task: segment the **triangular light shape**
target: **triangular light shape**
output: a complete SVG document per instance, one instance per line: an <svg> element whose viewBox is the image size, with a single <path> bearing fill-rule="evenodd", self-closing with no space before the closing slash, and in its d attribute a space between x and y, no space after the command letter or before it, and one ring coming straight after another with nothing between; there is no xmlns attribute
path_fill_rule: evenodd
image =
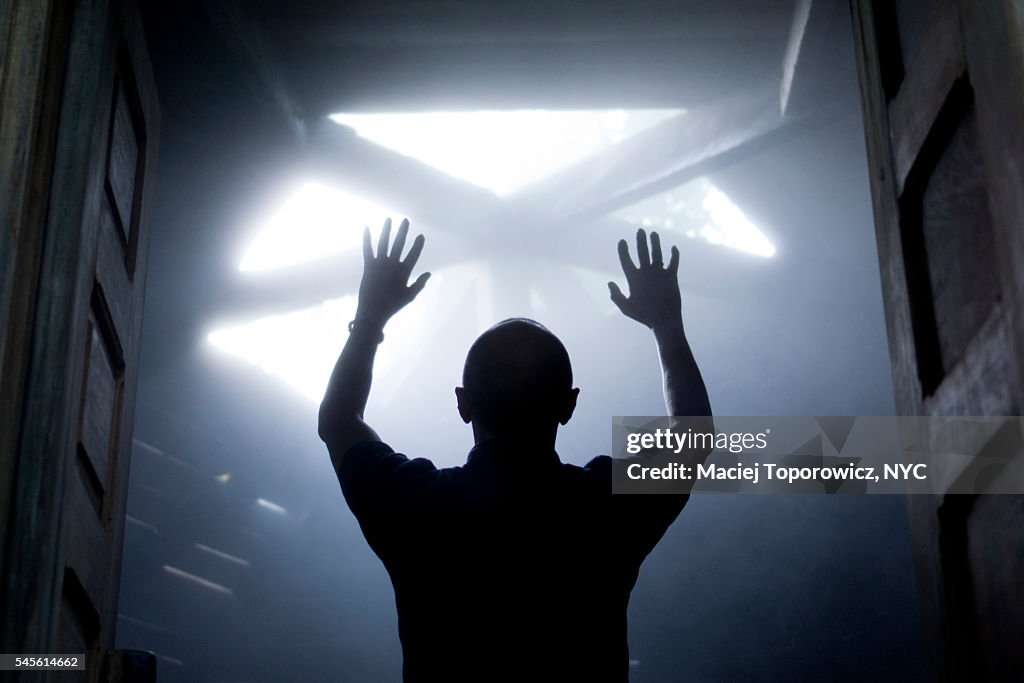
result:
<svg viewBox="0 0 1024 683"><path fill-rule="evenodd" d="M398 223L400 214L355 195L336 188L314 183L306 183L296 190L259 230L247 249L239 265L240 271L256 271L288 267L357 248L360 246L364 225L377 231L387 217L392 217Z"/></svg>
<svg viewBox="0 0 1024 683"><path fill-rule="evenodd" d="M530 110L364 114L340 113L330 116L334 122L352 128L359 136L402 154L419 160L449 175L491 190L500 196L506 196L571 164L666 120L684 112L680 109L619 110Z"/></svg>

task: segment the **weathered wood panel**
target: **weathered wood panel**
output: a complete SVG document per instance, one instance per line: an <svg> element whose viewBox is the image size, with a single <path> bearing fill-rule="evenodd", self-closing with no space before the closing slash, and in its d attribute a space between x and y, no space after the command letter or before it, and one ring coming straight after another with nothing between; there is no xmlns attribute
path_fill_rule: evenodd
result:
<svg viewBox="0 0 1024 683"><path fill-rule="evenodd" d="M852 1L885 305L898 412L909 415L1019 415L1024 391L1024 174L1024 40L1018 23L1019 5L1009 0L901 0L897 2ZM1020 574L1024 552L1019 499L985 495L911 496L910 516L928 654L938 680L1012 680L1024 668L1018 643L1024 611ZM943 463L942 481L949 484L973 475L967 461ZM1006 467L997 477L1023 477L1018 463Z"/></svg>
<svg viewBox="0 0 1024 683"><path fill-rule="evenodd" d="M0 472L4 476L6 560L2 586L5 617L0 637L0 650L8 652L89 652L89 672L59 679L96 681L114 641L138 351L145 280L148 205L151 200L159 113L137 9L132 2L56 3L68 13L51 12L67 21L60 34L52 25L36 38L43 42L64 36L59 72L48 93L55 112L47 118L34 109L40 138L52 141L48 180L41 195L31 198L38 224L21 228L37 230L39 247L34 277L18 282L36 304L25 316L24 351L16 360L27 367L16 416L5 420L5 441L14 445ZM9 353L5 350L5 388ZM49 87L50 77L38 76Z"/></svg>
<svg viewBox="0 0 1024 683"><path fill-rule="evenodd" d="M6 540L14 528L7 513L12 504L17 464L17 442L20 433L28 360L32 347L31 322L35 314L36 298L35 284L40 270L48 191L51 184L60 98L68 45L68 10L64 3L44 2L7 2L0 4L0 42L6 50L0 64L0 377L0 567L5 566ZM1 647L11 633L0 631Z"/></svg>

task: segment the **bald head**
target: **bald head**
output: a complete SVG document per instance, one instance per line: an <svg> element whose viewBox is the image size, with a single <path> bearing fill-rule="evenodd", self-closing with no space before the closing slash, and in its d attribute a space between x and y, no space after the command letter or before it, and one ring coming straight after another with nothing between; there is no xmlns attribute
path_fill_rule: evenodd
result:
<svg viewBox="0 0 1024 683"><path fill-rule="evenodd" d="M501 321L483 333L474 343L468 353L463 375L465 399L471 407L469 417L495 435L507 435L511 432L529 431L543 425L567 422L575 403L575 393L572 388L572 372L569 356L562 342L545 327L535 321L523 318Z"/></svg>

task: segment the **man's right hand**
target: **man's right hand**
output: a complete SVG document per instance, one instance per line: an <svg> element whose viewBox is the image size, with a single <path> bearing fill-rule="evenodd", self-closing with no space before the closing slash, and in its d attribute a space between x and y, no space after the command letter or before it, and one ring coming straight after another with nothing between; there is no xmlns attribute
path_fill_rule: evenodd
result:
<svg viewBox="0 0 1024 683"><path fill-rule="evenodd" d="M679 263L679 250L673 245L668 266L664 265L660 238L657 232L651 232L649 249L646 233L642 228L637 231L637 252L639 265L634 265L626 241L621 239L618 245L618 253L629 291L628 299L614 282L608 282L612 300L623 314L655 330L682 325L681 300L677 276Z"/></svg>
<svg viewBox="0 0 1024 683"><path fill-rule="evenodd" d="M359 290L356 316L356 320L381 328L395 314L414 299L423 289L430 276L429 272L422 274L409 285L409 279L422 251L425 241L423 235L417 235L404 261L400 259L406 242L410 223L408 219L403 220L399 227L394 243L388 251L392 221L389 217L384 223L378 243L376 256L373 251L369 228L364 229L363 242L364 271Z"/></svg>

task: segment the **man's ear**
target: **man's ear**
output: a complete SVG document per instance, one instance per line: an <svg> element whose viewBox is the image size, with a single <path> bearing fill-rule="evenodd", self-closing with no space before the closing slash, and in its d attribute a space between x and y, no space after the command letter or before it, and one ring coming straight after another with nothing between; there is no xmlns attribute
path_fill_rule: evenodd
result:
<svg viewBox="0 0 1024 683"><path fill-rule="evenodd" d="M562 425L566 425L571 418L576 407L580 389L578 388L573 388L566 397L566 399L559 416L559 423Z"/></svg>
<svg viewBox="0 0 1024 683"><path fill-rule="evenodd" d="M456 387L455 390L458 411L462 420L468 425L472 419L472 414L467 396L464 387Z"/></svg>

